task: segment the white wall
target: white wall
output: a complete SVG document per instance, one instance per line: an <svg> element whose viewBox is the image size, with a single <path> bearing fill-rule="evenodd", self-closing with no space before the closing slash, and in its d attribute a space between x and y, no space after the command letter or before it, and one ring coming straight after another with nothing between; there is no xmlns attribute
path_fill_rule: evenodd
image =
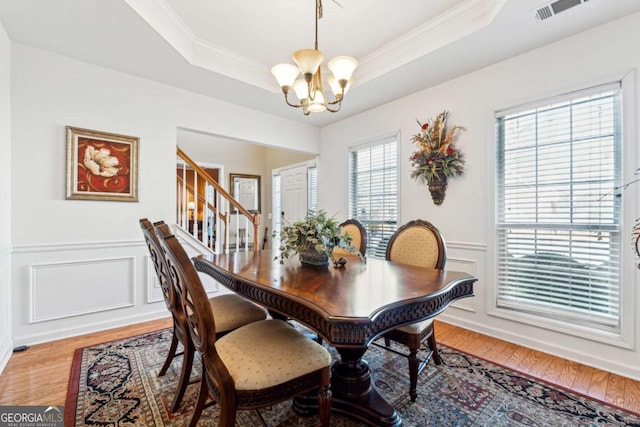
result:
<svg viewBox="0 0 640 427"><path fill-rule="evenodd" d="M10 101L11 103L10 82L11 50L10 40L4 28L0 22L0 200L4 201L0 205L0 373L3 369L11 354L12 345L11 324L11 300L10 283L11 277L10 264L11 242L11 120Z"/></svg>
<svg viewBox="0 0 640 427"><path fill-rule="evenodd" d="M634 330L628 341L632 348L626 349L492 316L488 313L493 306L489 290L494 285L493 222L493 112L499 109L621 78L640 66L640 13L622 19L442 84L323 128L321 136L321 152L318 165L319 205L330 212L340 212L339 217L348 216L346 174L335 174L335 165L347 169L347 148L366 139L400 130L400 224L418 218L429 220L441 229L447 241L449 252L448 268L470 272L478 277L474 298L461 301L458 308L452 307L439 318L464 327L640 380L640 316L634 315L640 307L640 291L634 291L640 283L633 267L633 255L624 253L625 273L623 303L631 303L625 309L625 320ZM467 129L458 137L458 145L466 155L467 165L465 175L451 180L442 206L434 206L427 188L411 179L409 157L413 149L410 138L419 131L416 118L423 122L445 109L450 110L450 124L464 125ZM627 93L626 106L635 107L635 116L626 118L625 145L627 166L625 182L633 180L632 170L640 165L635 148L638 143L637 125L640 112L635 93ZM631 233L633 222L639 215L637 201L640 184L626 190L625 201L633 207L623 228ZM637 78L637 73L631 77L633 84Z"/></svg>
<svg viewBox="0 0 640 427"><path fill-rule="evenodd" d="M166 315L166 309L160 299L138 224L139 217L172 220L175 209L175 153L178 127L286 148L318 152L319 130L314 128L129 75L105 69L19 44L13 44L11 63L11 164L15 165L11 177L12 232L13 236L12 272L13 337L16 345L40 342ZM65 200L65 129L67 125L140 137L139 158L139 203Z"/></svg>

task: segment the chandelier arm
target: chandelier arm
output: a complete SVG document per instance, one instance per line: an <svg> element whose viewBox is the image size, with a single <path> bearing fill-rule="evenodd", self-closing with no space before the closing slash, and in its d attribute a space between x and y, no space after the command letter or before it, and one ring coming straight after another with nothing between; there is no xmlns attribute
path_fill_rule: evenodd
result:
<svg viewBox="0 0 640 427"><path fill-rule="evenodd" d="M334 113L340 111L341 107L341 102L340 102L336 105L339 106L335 109L330 108L328 104L326 108L326 110L332 113ZM329 103L330 105L334 105L336 103Z"/></svg>
<svg viewBox="0 0 640 427"><path fill-rule="evenodd" d="M325 102L327 105L328 109L328 105L339 105L338 110L334 111L336 112L340 109L341 105L341 101L342 102L344 98L345 86L341 84L341 92L338 94L334 94L335 100L333 101L328 101L328 99L325 95Z"/></svg>
<svg viewBox="0 0 640 427"><path fill-rule="evenodd" d="M288 99L288 93L286 92L284 92L285 100L286 104L292 107L299 108L304 107L304 104L292 104Z"/></svg>
<svg viewBox="0 0 640 427"><path fill-rule="evenodd" d="M285 101L289 107L301 108L305 108L305 104L291 104L293 103L289 102L289 99L286 94L284 97L284 99Z"/></svg>
<svg viewBox="0 0 640 427"><path fill-rule="evenodd" d="M289 106L297 108L301 108L305 106L302 104L294 104L290 103L288 99L285 98L286 104Z"/></svg>
<svg viewBox="0 0 640 427"><path fill-rule="evenodd" d="M341 96L336 96L336 99L333 101L326 101L327 105L336 105L341 104L344 98ZM327 99L325 95L325 100Z"/></svg>

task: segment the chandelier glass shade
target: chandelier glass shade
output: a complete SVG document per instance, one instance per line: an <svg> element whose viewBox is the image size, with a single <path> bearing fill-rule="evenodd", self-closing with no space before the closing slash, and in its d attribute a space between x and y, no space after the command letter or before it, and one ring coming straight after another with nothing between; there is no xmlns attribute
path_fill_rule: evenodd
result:
<svg viewBox="0 0 640 427"><path fill-rule="evenodd" d="M321 0L316 0L315 33L315 44L314 49L304 49L296 51L293 55L293 60L296 65L288 64L277 64L270 70L281 87L285 97L285 101L289 106L302 109L304 114L308 115L312 112L321 112L327 110L331 112L336 112L340 110L342 101L346 93L353 83L352 75L358 64L357 60L348 56L339 56L330 60L327 65L332 74L327 80L333 95L334 100L330 101L324 93L321 71L321 66L325 56L318 49L318 21L322 16L322 5ZM292 103L288 97L292 88L295 93L299 103Z"/></svg>

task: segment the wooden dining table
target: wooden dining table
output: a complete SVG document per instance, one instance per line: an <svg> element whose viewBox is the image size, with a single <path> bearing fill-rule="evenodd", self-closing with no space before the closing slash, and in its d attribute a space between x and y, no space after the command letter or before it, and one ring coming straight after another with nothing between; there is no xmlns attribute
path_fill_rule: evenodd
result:
<svg viewBox="0 0 640 427"><path fill-rule="evenodd" d="M280 263L277 251L264 250L232 253L193 258L197 270L210 276L231 290L266 307L274 314L295 320L316 332L329 345L335 347L341 358L332 364L332 410L346 415L370 426L399 426L403 423L395 409L380 395L373 385L371 368L363 358L370 344L386 331L432 317L440 313L452 302L460 298L473 296L473 285L477 279L468 273L418 267L371 258L364 261L356 257L349 257L346 266L338 268L332 266L321 268L302 266L296 257ZM313 413L317 404L316 399L310 396L296 399L293 406L299 413Z"/></svg>

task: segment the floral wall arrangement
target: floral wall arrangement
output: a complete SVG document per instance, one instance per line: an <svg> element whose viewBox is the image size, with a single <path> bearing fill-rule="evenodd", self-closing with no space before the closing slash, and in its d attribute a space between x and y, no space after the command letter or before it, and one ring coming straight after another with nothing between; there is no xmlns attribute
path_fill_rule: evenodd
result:
<svg viewBox="0 0 640 427"><path fill-rule="evenodd" d="M447 178L462 175L465 163L462 152L455 145L455 140L458 132L466 129L462 126L456 125L448 128L447 120L450 113L445 110L436 116L433 120L422 123L417 121L421 129L419 133L413 136L411 140L416 146L416 150L412 154L410 159L413 169L411 173L412 178L427 184L432 195L434 203L439 205L443 202L447 184Z"/></svg>

